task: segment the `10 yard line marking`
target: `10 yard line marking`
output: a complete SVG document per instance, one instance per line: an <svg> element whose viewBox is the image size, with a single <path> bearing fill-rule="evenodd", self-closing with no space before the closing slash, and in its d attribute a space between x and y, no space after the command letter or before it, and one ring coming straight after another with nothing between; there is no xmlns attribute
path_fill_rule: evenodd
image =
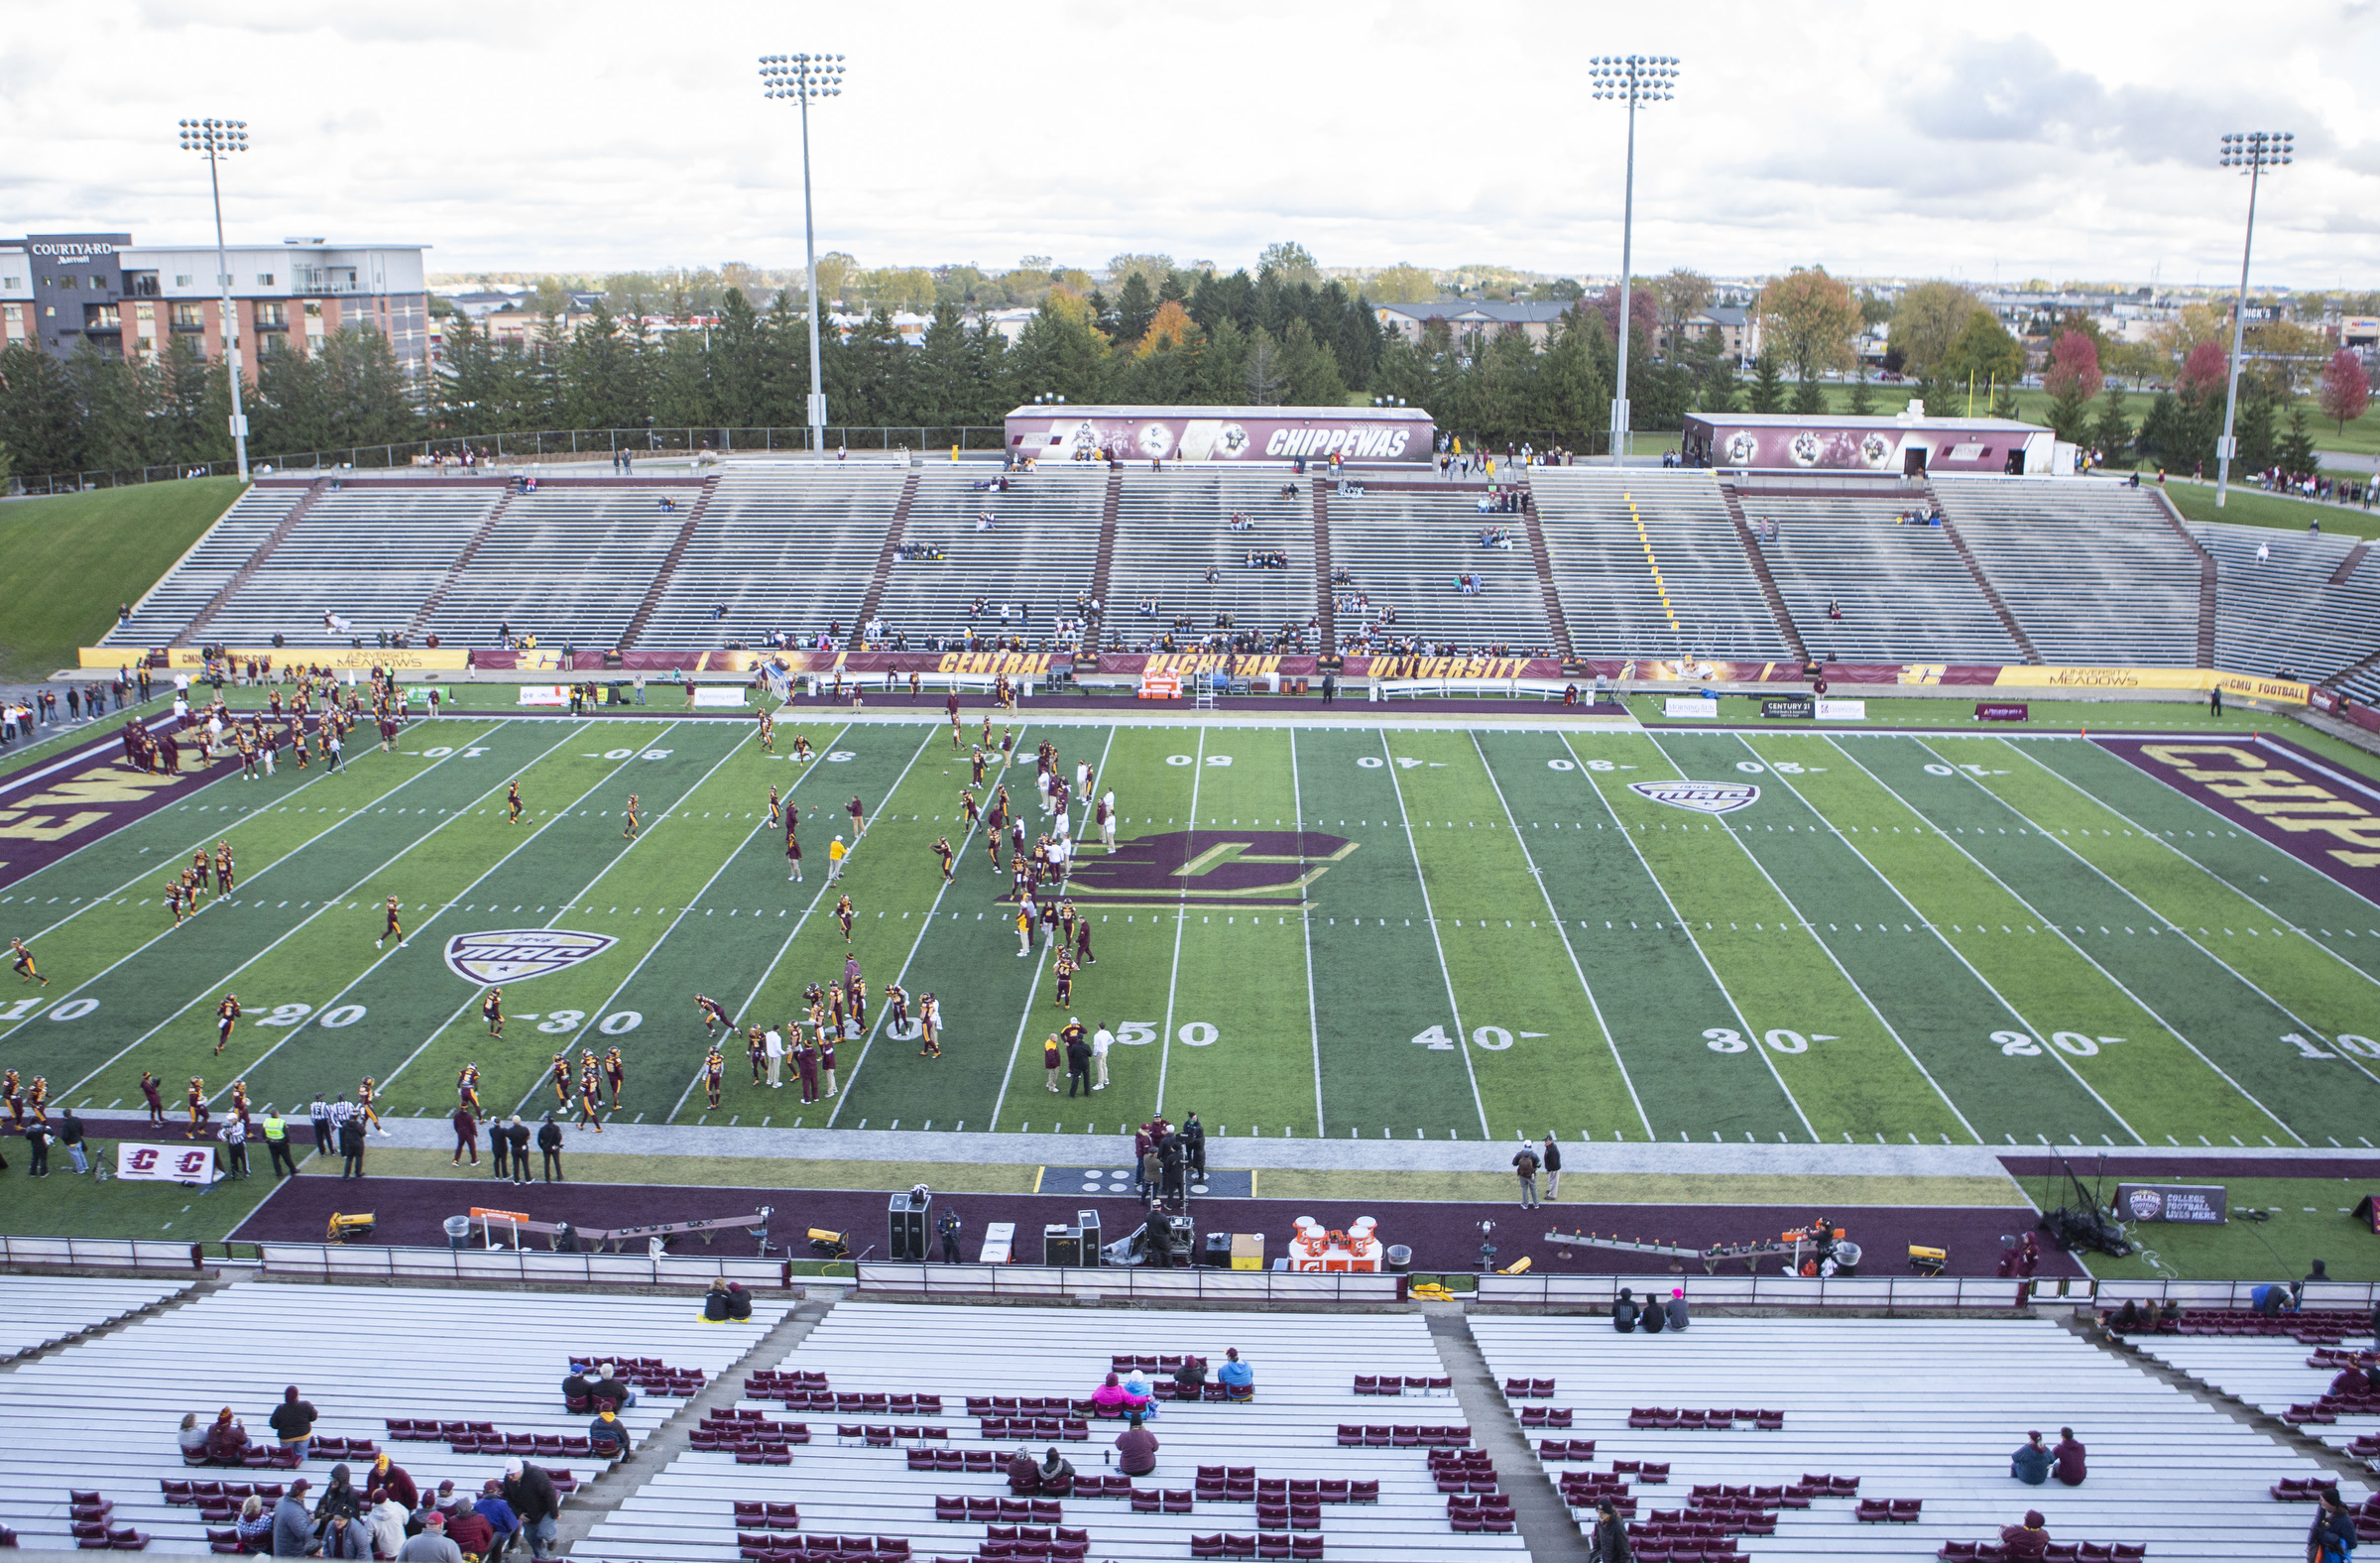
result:
<svg viewBox="0 0 2380 1563"><path fill-rule="evenodd" d="M258 951L221 979L205 986L200 995L184 1002L158 1023L69 1087L60 1097L81 1089L107 1068L126 1056L195 1006L208 1002L208 996L228 983L272 951L319 918L338 908L341 902L409 854L423 841L455 820L464 817L467 808L448 816L428 832L410 841L397 853L324 904L321 908L293 926L270 944ZM553 750L572 740L577 735L573 734L564 737L533 760L532 765L551 754ZM454 757L449 756L419 774L424 777ZM229 1091L227 1086L207 1097L209 1104ZM475 802L494 794L495 788L491 787L471 800ZM263 1056L268 1056L288 1040L286 1036ZM420 777L416 777L400 785L409 785ZM261 1057L248 1066L263 1062ZM400 788L391 788L391 795ZM360 811L353 817L362 817ZM237 1074L244 1076L244 1069Z"/></svg>
<svg viewBox="0 0 2380 1563"><path fill-rule="evenodd" d="M1939 929L1902 892L1897 883L1875 866L1847 834L1836 829L1835 833L1916 918L1992 996L2015 1022L2036 1036L2046 1036L2051 1033L2038 1029ZM2098 1093L2064 1054L2064 1050L2053 1046L2046 1049L2083 1090L2107 1112L2110 1118L2142 1144L2148 1142L2108 1101ZM1771 774L1811 812L1832 827L1825 813L1809 802L1797 785L1771 766ZM1911 812L1909 818L1919 826L1927 825L1924 816ZM1840 753L1841 745L1830 742Z"/></svg>
<svg viewBox="0 0 2380 1563"><path fill-rule="evenodd" d="M254 878L259 880L276 868L284 866L339 828L362 816L373 803L378 803L395 794L416 781L419 780L437 767L444 764L447 759L457 758L455 756L447 756L413 776L406 779L376 795L363 807L343 818L334 822L303 842L293 847L271 863L259 870ZM167 927L135 947L100 971L85 979L55 1002L61 1004L81 993L87 988L105 978L115 970L143 953L178 929L181 925L177 923ZM4 1031L0 1031L0 1040L4 1040L39 1016L30 1016ZM154 868L119 887L115 892L108 893L111 897L116 895L138 883L140 878L147 878L149 873L155 873ZM312 781L322 780L318 776L293 791L292 795L304 786L312 784ZM80 915L79 910L52 927L62 926L65 921L71 920L71 915ZM226 833L220 830L209 833L216 835L219 839ZM490 729L488 733L481 736L491 736L496 729ZM457 756L462 748L466 746L457 746ZM95 901L91 904L95 906L101 902ZM89 910L92 906L86 906L81 910ZM204 845L202 837L199 845ZM508 725L500 722L499 726ZM108 1062L116 1061L111 1058ZM175 862L178 862L178 856Z"/></svg>
<svg viewBox="0 0 2380 1563"><path fill-rule="evenodd" d="M1958 840L1943 832L1928 816L1856 759L1843 745L1834 746L1905 808L1928 822L1928 826L2037 919L2048 930L2056 934L2143 1014L2204 1064L2247 1102L2302 1144L2306 1142L2187 1037L2088 953L2069 933L2044 915L2029 899L2019 894ZM1914 740L1923 749L1923 740Z"/></svg>
<svg viewBox="0 0 2380 1563"><path fill-rule="evenodd" d="M1609 815L1614 827L1638 859L1640 867L1662 898L1674 920L1685 933L1714 984L1742 1028L1742 1033L1747 1040L1759 1034L1750 1024L1733 996L1720 977L1702 945L1678 910L1666 887L1652 870L1641 849L1635 846L1633 835L1601 785L1594 781L1594 774L1582 763L1575 775L1582 778ZM1768 1047L1758 1046L1763 1063L1814 1142L1820 1142L1820 1137L1778 1069ZM1566 735L1565 743L1579 762L1587 758ZM1669 756L1655 744L1651 747L1666 761Z"/></svg>
<svg viewBox="0 0 2380 1563"><path fill-rule="evenodd" d="M1792 915L1827 956L1838 972L1943 1103L1976 1143L1983 1143L1981 1138L1871 999L1851 976L1830 944L1816 932L1815 922L1803 916L1794 901L1783 890L1747 843L1722 821L1722 832L1735 843ZM1817 810L1811 809L1800 793L1789 786L1797 800L1815 817L1833 827ZM1759 758L1742 735L1736 737L1748 755ZM1654 746L1668 760L1668 753L1655 738Z"/></svg>
<svg viewBox="0 0 2380 1563"><path fill-rule="evenodd" d="M1395 758L1389 747L1386 728L1375 729L1398 805L1425 911L1456 1025L1456 1042L1461 1052L1485 1139L1492 1138L1472 1060L1469 1034L1464 1028L1429 893L1401 791L1401 782L1397 780Z"/></svg>
<svg viewBox="0 0 2380 1563"><path fill-rule="evenodd" d="M982 815L980 811L977 818L969 822L965 836L954 853L954 877L941 883L910 949L893 980L894 985L905 987L905 980L926 935L933 925L944 898L955 881L955 873L964 871L968 850L981 823ZM889 1017L889 1007L880 1003L878 1020L873 1023L839 1095L826 1127L833 1128L843 1108L850 1100L877 1036L884 1031ZM1105 754L1103 750L1102 771L1105 765ZM1033 730L1027 723L1027 733ZM1025 735L1018 735L1020 743ZM892 794L888 793L888 803Z"/></svg>
<svg viewBox="0 0 2380 1563"><path fill-rule="evenodd" d="M591 1023L598 1025L636 977L714 885L718 879L768 823L765 813L743 840L726 854L718 867L695 895L681 908L661 934L648 949L599 1007L591 1012ZM788 815L799 786L818 774L822 765L819 761L807 769L785 790L783 799L788 809ZM544 1088L548 1076L540 1075L529 1088L513 1111L516 1116ZM829 749L838 746L850 729L846 726L827 742ZM701 1069L698 1065L695 1078L700 1079Z"/></svg>
<svg viewBox="0 0 2380 1563"><path fill-rule="evenodd" d="M1160 1039L1160 1070L1155 1096L1154 1112L1161 1116L1168 1070L1180 958L1190 881L1185 877L1177 905L1176 935L1169 978L1163 1034ZM1184 846L1194 845L1199 791L1203 778L1205 730L1202 726L1194 755L1193 784L1187 822L1190 839Z"/></svg>
<svg viewBox="0 0 2380 1563"><path fill-rule="evenodd" d="M1485 773L1514 831L1514 841L1519 845L1528 873L1539 889L1554 926L1561 938L1579 981L1622 1078L1648 1140L1656 1138L1632 1080L1568 936L1565 921L1553 902L1530 852L1480 740L1476 729L1471 736Z"/></svg>
<svg viewBox="0 0 2380 1563"><path fill-rule="evenodd" d="M1310 913L1300 913L1313 1058L1317 1133L1318 1139L1328 1134L1324 1112L1323 1072L1319 1038L1319 1020L1315 997L1311 943ZM1293 824L1297 830L1298 858L1302 877L1307 860L1303 838L1305 833L1302 815L1302 788L1299 781L1296 745L1296 726L1289 725L1290 764L1293 797Z"/></svg>

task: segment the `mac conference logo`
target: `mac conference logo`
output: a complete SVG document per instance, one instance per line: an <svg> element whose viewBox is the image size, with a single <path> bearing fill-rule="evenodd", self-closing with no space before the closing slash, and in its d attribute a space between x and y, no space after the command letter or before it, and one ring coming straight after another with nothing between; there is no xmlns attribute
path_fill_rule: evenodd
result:
<svg viewBox="0 0 2380 1563"><path fill-rule="evenodd" d="M1164 906L1187 904L1216 908L1308 909L1305 894L1322 875L1357 849L1358 842L1315 831L1194 830L1143 836L1125 841L1112 857L1086 842L1071 867L1066 894L1079 902Z"/></svg>
<svg viewBox="0 0 2380 1563"><path fill-rule="evenodd" d="M482 985L517 982L561 971L595 958L617 942L616 937L564 929L530 929L485 931L454 935L446 944L443 957L450 970L466 981Z"/></svg>
<svg viewBox="0 0 2380 1563"><path fill-rule="evenodd" d="M1759 799L1759 786L1748 783L1674 781L1629 783L1630 790L1653 801L1710 815L1725 815L1748 806Z"/></svg>

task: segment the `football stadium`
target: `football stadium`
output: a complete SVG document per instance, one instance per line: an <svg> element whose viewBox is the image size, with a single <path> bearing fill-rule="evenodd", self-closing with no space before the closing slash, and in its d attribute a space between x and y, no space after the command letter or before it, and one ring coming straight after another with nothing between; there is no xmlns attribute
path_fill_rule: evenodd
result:
<svg viewBox="0 0 2380 1563"><path fill-rule="evenodd" d="M910 345L889 313L820 316L816 260L768 306L676 311L662 371L727 375L741 330L794 367L806 421L476 430L474 294L378 310L357 275L420 260L300 240L296 313L173 270L215 259L91 232L0 243L12 323L89 309L81 335L0 335L0 536L20 564L1 614L0 1356L16 1431L0 1450L0 1544L28 1551L669 1563L1898 1559L1974 1563L2346 1557L2380 1530L2380 588L2361 480L2290 475L2276 435L2272 334L2211 488L2178 454L2238 390L2181 338L2151 425L2078 420L2080 314L2047 337L2004 383L1914 362L1905 408L1873 410L1855 306L1784 408L1767 351L1742 411L1724 333L1801 329L1777 280L1689 348L1684 310L1633 336L1678 405L1583 427L1555 378L1628 388L1628 298L1453 296L1374 307L1361 288L1173 268L1134 334L1046 264L1021 354L1078 327L1117 352L1094 398L985 372L1015 397L949 421L828 421L871 351L934 361L955 302ZM59 385L100 451L107 374L174 376L206 372L237 454L107 469L59 456L28 410ZM392 435L252 446L242 393L281 430L302 366L358 352L418 388ZM1205 354L1249 350L1247 373L1163 387L1166 308ZM1468 379L1528 360L1548 421L1484 411ZM1211 318L1235 285L1262 309L1337 310L1353 337ZM768 57L774 97L833 96L840 57ZM1402 353L1459 389L1434 408L1389 389ZM600 300L555 354L557 384L605 341ZM211 165L246 146L239 122L183 122ZM1004 353L989 302L964 326L970 353ZM1612 90L1667 98L1632 56ZM2258 175L2287 152L2226 137Z"/></svg>

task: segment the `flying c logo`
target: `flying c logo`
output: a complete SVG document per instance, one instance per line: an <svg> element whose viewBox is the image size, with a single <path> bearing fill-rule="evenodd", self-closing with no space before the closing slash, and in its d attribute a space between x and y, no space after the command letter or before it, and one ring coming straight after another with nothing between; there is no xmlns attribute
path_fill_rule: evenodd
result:
<svg viewBox="0 0 2380 1563"><path fill-rule="evenodd" d="M1343 860L1359 845L1345 838L1316 831L1235 831L1195 830L1141 836L1122 843L1114 856L1088 851L1072 865L1067 894L1078 902L1095 901L1108 905L1138 904L1167 907L1188 904L1213 908L1305 909L1304 893L1334 864Z"/></svg>

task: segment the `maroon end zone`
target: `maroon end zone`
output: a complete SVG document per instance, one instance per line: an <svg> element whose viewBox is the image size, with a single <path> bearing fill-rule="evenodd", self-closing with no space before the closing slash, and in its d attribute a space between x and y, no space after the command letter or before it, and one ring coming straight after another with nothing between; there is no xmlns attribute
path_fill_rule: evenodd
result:
<svg viewBox="0 0 2380 1563"><path fill-rule="evenodd" d="M164 807L238 765L235 751L208 765L195 739L182 746L179 776L156 775L135 770L125 759L121 726L94 729L94 742L0 782L0 888L6 888L93 842ZM154 733L172 724L170 717L153 719L148 728Z"/></svg>
<svg viewBox="0 0 2380 1563"><path fill-rule="evenodd" d="M2376 905L2380 905L2380 788L2288 742L2260 734L2239 742L2092 736L2090 742L2209 808L2239 828L2279 848Z"/></svg>

